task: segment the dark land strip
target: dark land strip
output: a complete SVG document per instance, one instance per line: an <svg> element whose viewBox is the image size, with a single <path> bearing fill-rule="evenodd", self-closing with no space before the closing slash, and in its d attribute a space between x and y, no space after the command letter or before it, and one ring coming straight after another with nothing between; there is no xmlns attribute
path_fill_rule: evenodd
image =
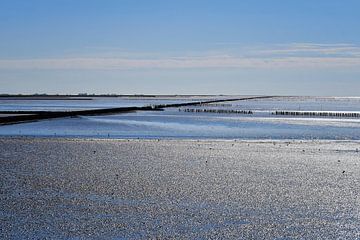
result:
<svg viewBox="0 0 360 240"><path fill-rule="evenodd" d="M123 107L115 108L95 109L87 110L65 111L0 111L0 114L18 114L11 116L0 117L0 125L14 124L27 122L41 120L58 118L73 117L83 116L102 115L108 115L115 114L132 112L137 111L160 111L166 108L180 107L187 106L193 106L205 104L236 101L257 99L270 98L275 96L258 96L256 97L235 98L231 99L221 99L204 101L188 102L184 103L168 104L164 104L148 106L138 107Z"/></svg>

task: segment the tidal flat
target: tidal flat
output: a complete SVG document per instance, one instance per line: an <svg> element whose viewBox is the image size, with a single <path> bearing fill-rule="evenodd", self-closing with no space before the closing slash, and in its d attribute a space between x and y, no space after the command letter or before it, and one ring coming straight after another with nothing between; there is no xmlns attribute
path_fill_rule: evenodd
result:
<svg viewBox="0 0 360 240"><path fill-rule="evenodd" d="M360 141L291 141L281 140L277 141L203 140L173 140L169 139L135 140L39 138L2 137L0 141L0 239L41 239L45 238L70 239L256 239L360 239Z"/></svg>

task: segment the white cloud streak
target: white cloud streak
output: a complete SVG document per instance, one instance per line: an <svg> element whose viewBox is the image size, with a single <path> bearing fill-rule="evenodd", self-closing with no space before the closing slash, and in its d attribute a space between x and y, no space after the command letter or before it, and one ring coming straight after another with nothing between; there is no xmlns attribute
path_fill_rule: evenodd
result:
<svg viewBox="0 0 360 240"><path fill-rule="evenodd" d="M37 69L42 70L122 70L145 69L180 69L219 68L260 69L303 68L333 68L360 67L360 47L347 44L292 44L279 46L275 48L256 51L245 57L240 57L228 55L212 55L199 57L193 56L181 57L147 58L127 58L123 57L119 58L114 57L110 58L95 57L81 58L59 58L37 59L0 59L0 69L15 70L33 70Z"/></svg>
<svg viewBox="0 0 360 240"><path fill-rule="evenodd" d="M353 57L360 56L360 47L352 44L324 44L302 43L293 43L295 44L280 45L275 48L262 50L258 51L258 54L286 55L293 55L300 54L312 56L316 55L319 56L329 55L336 56L340 56Z"/></svg>

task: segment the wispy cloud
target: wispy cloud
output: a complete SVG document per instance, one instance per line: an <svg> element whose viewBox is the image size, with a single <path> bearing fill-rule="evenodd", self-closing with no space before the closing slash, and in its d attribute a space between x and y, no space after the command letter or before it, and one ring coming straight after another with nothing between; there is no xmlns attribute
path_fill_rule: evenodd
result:
<svg viewBox="0 0 360 240"><path fill-rule="evenodd" d="M313 56L323 57L328 56L356 57L360 56L360 46L355 45L351 44L326 44L304 43L292 43L294 44L277 45L267 49L259 50L257 54L264 55L269 54L273 56L287 56L292 55Z"/></svg>
<svg viewBox="0 0 360 240"><path fill-rule="evenodd" d="M251 68L255 69L264 68L307 68L360 67L360 47L349 44L323 44L295 43L293 44L272 46L265 49L258 49L244 55L240 56L233 55L229 53L221 55L188 56L180 57L161 57L157 56L153 58L147 56L142 58L138 56L136 58L132 57L81 57L61 58L27 59L0 59L0 69L11 69L15 70L26 69L41 69L45 70L54 69L61 69L68 70L72 69L85 70L95 69L100 70L121 70L144 69L185 69L208 68Z"/></svg>

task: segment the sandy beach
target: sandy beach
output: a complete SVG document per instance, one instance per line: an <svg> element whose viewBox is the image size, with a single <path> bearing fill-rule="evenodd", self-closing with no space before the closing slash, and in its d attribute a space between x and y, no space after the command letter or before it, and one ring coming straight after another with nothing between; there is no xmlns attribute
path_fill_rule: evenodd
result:
<svg viewBox="0 0 360 240"><path fill-rule="evenodd" d="M78 238L133 239L322 239L355 239L360 237L360 143L348 141L262 141L162 140L122 140L22 138L0 138L0 239Z"/></svg>

